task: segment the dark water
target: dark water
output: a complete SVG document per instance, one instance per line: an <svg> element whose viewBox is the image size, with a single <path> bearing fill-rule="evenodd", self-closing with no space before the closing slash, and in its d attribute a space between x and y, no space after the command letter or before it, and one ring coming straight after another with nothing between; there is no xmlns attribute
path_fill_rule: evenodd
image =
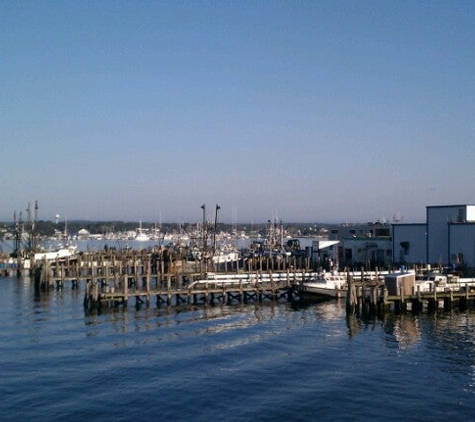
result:
<svg viewBox="0 0 475 422"><path fill-rule="evenodd" d="M171 420L178 421L262 421L357 420L412 421L473 420L475 416L475 313L446 313L398 316L390 314L378 319L347 318L344 307L336 302L301 304L271 303L224 306L201 306L177 308L129 306L97 315L87 315L82 306L83 292L69 287L36 296L32 284L26 280L0 278L0 368L0 421L85 421Z"/></svg>

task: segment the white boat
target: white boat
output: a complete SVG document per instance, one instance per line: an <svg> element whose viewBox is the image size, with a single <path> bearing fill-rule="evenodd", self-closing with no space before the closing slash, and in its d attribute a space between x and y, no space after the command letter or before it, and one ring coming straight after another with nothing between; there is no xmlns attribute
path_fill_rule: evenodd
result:
<svg viewBox="0 0 475 422"><path fill-rule="evenodd" d="M442 274L439 272L430 272L421 277L415 277L414 288L414 294L419 290L422 292L432 292L435 290L436 292L457 291L461 289L462 285L459 277L452 274Z"/></svg>
<svg viewBox="0 0 475 422"><path fill-rule="evenodd" d="M212 260L214 264L221 264L226 263L235 262L239 260L239 253L237 252L232 251L228 252L222 252L218 253L212 257Z"/></svg>
<svg viewBox="0 0 475 422"><path fill-rule="evenodd" d="M144 229L143 230L141 221L140 220L139 227L138 229L137 227L137 233L134 240L142 242L145 241L150 241L150 237L147 233L146 229Z"/></svg>
<svg viewBox="0 0 475 422"><path fill-rule="evenodd" d="M347 294L347 290L346 275L328 272L313 274L297 285L297 290L303 294L332 298L344 298Z"/></svg>
<svg viewBox="0 0 475 422"><path fill-rule="evenodd" d="M150 239L150 238L147 234L143 232L138 232L135 238L136 241L142 241L140 242L149 241Z"/></svg>
<svg viewBox="0 0 475 422"><path fill-rule="evenodd" d="M223 273L209 272L205 274L204 278L193 281L188 286L189 289L197 289L210 287L237 286L249 286L256 287L260 285L265 287L272 283L279 283L288 285L290 283L298 283L302 278L303 274L300 272L283 272L279 273L255 272Z"/></svg>
<svg viewBox="0 0 475 422"><path fill-rule="evenodd" d="M63 260L67 258L71 259L76 257L77 247L70 245L71 246L61 247L55 250L35 253L34 258L36 262L44 260L49 261Z"/></svg>

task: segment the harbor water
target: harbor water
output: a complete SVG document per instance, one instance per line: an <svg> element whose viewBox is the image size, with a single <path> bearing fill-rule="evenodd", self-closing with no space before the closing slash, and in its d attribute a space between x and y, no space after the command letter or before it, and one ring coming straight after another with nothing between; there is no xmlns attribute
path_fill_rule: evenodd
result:
<svg viewBox="0 0 475 422"><path fill-rule="evenodd" d="M83 307L84 285L75 290L69 285L46 292L35 292L33 282L27 278L0 278L0 368L0 413L2 421L126 421L139 420L208 421L320 421L351 420L420 421L471 420L475 414L475 315L473 311L371 316L346 315L344 302L271 302L224 305L184 305L180 307L157 306L154 302L137 308L132 300L126 308L120 307L90 314Z"/></svg>

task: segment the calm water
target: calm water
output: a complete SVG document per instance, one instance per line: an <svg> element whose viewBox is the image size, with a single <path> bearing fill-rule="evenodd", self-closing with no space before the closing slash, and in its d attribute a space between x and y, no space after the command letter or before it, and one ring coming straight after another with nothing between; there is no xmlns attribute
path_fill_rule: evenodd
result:
<svg viewBox="0 0 475 422"><path fill-rule="evenodd" d="M333 302L304 304L272 303L223 306L199 306L178 308L129 306L97 315L86 315L82 305L83 291L67 287L36 296L32 284L27 280L0 277L0 309L1 319L0 342L0 417L2 421L117 421L140 420L209 421L260 421L359 420L411 421L474 420L475 413L475 313L446 313L396 316L390 313L383 319L347 318L343 305Z"/></svg>

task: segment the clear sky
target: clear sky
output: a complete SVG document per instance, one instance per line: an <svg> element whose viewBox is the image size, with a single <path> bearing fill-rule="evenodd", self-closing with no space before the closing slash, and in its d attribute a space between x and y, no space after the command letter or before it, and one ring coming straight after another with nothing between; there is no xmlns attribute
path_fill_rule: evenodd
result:
<svg viewBox="0 0 475 422"><path fill-rule="evenodd" d="M1 0L0 11L0 219L12 220L13 212L25 210L29 201L39 200L39 219L53 219L56 213L71 219L183 222L201 221L201 204L206 204L210 219L215 204L221 205L219 220L227 222L263 222L274 217L286 221L331 222L389 220L398 212L406 222L424 222L426 205L475 204L475 1L337 1L225 1L49 1Z"/></svg>

